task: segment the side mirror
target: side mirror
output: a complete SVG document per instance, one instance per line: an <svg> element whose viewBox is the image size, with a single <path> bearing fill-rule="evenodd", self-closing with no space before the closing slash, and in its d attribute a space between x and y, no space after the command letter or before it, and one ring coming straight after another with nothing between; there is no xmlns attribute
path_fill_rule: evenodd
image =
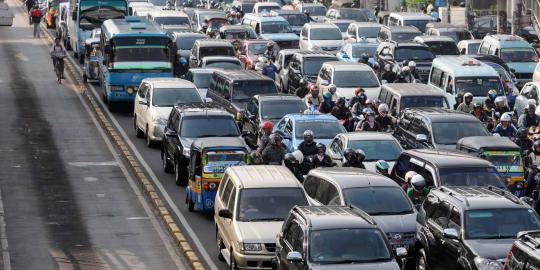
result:
<svg viewBox="0 0 540 270"><path fill-rule="evenodd" d="M400 247L396 248L396 256L399 258L403 258L407 256L407 249L403 247Z"/></svg>
<svg viewBox="0 0 540 270"><path fill-rule="evenodd" d="M292 252L288 252L287 255L286 259L291 262L301 262L303 261L302 254L300 252L294 251L290 251Z"/></svg>
<svg viewBox="0 0 540 270"><path fill-rule="evenodd" d="M420 142L424 142L427 141L427 136L424 134L417 134L415 137L416 141Z"/></svg>
<svg viewBox="0 0 540 270"><path fill-rule="evenodd" d="M165 135L168 137L173 137L177 135L177 134L174 130L170 130L170 129L166 131Z"/></svg>
<svg viewBox="0 0 540 270"><path fill-rule="evenodd" d="M243 117L243 113L239 112L237 112L235 117L237 121L242 121Z"/></svg>
<svg viewBox="0 0 540 270"><path fill-rule="evenodd" d="M453 228L448 228L443 230L443 236L448 239L455 239L455 240L459 239L459 235L457 230Z"/></svg>
<svg viewBox="0 0 540 270"><path fill-rule="evenodd" d="M218 216L226 219L232 219L232 212L228 209L221 209L220 211L219 209Z"/></svg>
<svg viewBox="0 0 540 270"><path fill-rule="evenodd" d="M148 101L146 100L139 100L139 104L141 105L148 106Z"/></svg>

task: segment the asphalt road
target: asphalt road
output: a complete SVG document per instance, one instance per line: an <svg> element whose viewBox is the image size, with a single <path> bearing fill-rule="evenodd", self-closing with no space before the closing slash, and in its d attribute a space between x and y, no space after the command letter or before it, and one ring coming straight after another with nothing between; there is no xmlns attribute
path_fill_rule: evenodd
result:
<svg viewBox="0 0 540 270"><path fill-rule="evenodd" d="M31 27L18 2L7 1L16 16L13 27L0 27L0 122L2 129L0 136L0 218L0 235L3 259L0 268L7 269L185 269L185 263L156 219L134 182L110 145L106 141L69 81L61 85L56 82L48 50L49 45L46 39L33 39Z"/></svg>

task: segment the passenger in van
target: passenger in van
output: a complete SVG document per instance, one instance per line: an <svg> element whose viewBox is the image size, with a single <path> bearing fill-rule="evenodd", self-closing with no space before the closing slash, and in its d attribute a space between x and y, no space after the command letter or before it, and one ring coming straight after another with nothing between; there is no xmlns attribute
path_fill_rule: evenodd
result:
<svg viewBox="0 0 540 270"><path fill-rule="evenodd" d="M464 94L464 102L463 102L457 107L457 111L463 112L468 114L472 112L474 107L472 103L473 97L472 93L468 92Z"/></svg>

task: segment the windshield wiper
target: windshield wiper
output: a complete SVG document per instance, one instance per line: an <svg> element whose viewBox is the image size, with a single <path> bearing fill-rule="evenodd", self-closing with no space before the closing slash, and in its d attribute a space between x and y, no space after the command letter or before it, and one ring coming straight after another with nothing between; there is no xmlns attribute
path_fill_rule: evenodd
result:
<svg viewBox="0 0 540 270"><path fill-rule="evenodd" d="M284 218L268 217L270 218L261 218L249 219L248 221L252 222L253 221L284 221Z"/></svg>
<svg viewBox="0 0 540 270"><path fill-rule="evenodd" d="M374 212L368 214L372 216L381 215L396 215L401 214L410 213L413 211L409 210L405 210L403 211L394 212L386 211Z"/></svg>

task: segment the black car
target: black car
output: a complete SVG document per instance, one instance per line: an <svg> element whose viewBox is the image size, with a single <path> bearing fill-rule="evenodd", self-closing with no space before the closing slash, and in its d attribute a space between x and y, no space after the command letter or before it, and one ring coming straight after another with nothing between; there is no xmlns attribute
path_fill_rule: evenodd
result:
<svg viewBox="0 0 540 270"><path fill-rule="evenodd" d="M273 80L257 72L244 70L216 70L213 74L208 88L207 97L211 98L212 100L230 113L234 115L239 124L244 110L248 101L255 95L274 94L278 94L277 88Z"/></svg>
<svg viewBox="0 0 540 270"><path fill-rule="evenodd" d="M170 113L164 132L161 154L163 168L166 173L175 173L175 181L177 185L187 186L188 174L188 167L189 162L191 145L194 140L198 138L209 137L241 137L241 133L232 115L210 103L195 103L193 104L180 104L175 106Z"/></svg>
<svg viewBox="0 0 540 270"><path fill-rule="evenodd" d="M309 92L307 87L309 83L315 83L319 72L324 62L335 61L339 60L335 55L328 52L316 51L315 52L309 51L300 51L295 53L290 60L287 77L288 77L287 92L291 94L295 94L302 98Z"/></svg>
<svg viewBox="0 0 540 270"><path fill-rule="evenodd" d="M390 64L395 71L400 71L404 60L413 61L416 63L416 68L422 82L426 83L428 79L432 63L435 56L431 50L427 45L410 42L411 43L399 43L391 41L387 42L381 42L376 51L374 57L375 60L382 69L386 64Z"/></svg>
<svg viewBox="0 0 540 270"><path fill-rule="evenodd" d="M530 206L522 202L508 191L494 187L441 187L432 190L419 210L419 226L417 234L418 244L417 269L464 269L473 270L502 269L509 249L520 231L536 230L540 229L540 221L538 216Z"/></svg>
<svg viewBox="0 0 540 270"><path fill-rule="evenodd" d="M419 31L416 27L412 26L382 26L377 37L377 41L380 42L390 41L399 42L412 42L416 36L422 36L422 32Z"/></svg>
<svg viewBox="0 0 540 270"><path fill-rule="evenodd" d="M244 137L250 146L255 147L259 136L259 125L265 121L270 121L275 125L284 115L291 113L301 113L307 109L305 102L301 99L295 96L273 95L256 95L248 101L242 116L241 123L243 130Z"/></svg>
<svg viewBox="0 0 540 270"><path fill-rule="evenodd" d="M398 124L395 130L394 135L405 149L432 148L441 149L456 150L456 145L458 140L464 137L475 136L486 136L491 135L485 127L482 122L472 115L459 112L450 109L438 108L416 108L405 110L398 119Z"/></svg>
<svg viewBox="0 0 540 270"><path fill-rule="evenodd" d="M519 270L536 269L540 269L540 231L526 231L518 234L517 239L512 246L510 250L506 259L505 266L505 270Z"/></svg>

